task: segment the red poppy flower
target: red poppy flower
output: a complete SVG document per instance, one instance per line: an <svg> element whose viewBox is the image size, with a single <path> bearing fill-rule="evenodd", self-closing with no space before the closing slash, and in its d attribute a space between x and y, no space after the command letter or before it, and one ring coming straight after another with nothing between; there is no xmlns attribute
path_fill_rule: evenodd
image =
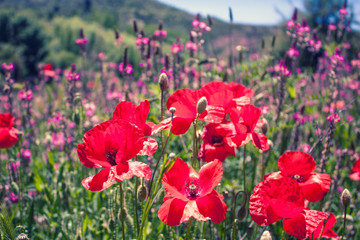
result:
<svg viewBox="0 0 360 240"><path fill-rule="evenodd" d="M196 107L200 98L205 96L208 102L206 110L199 116L199 120L211 123L219 123L223 121L228 108L238 103L242 104L250 102L249 98L255 93L252 90L248 89L241 84L235 83L226 84L222 82L215 81L205 85L199 90L194 91L189 89L181 89L174 92L169 98L167 102L167 107L168 111L172 107L176 107L176 113L175 111L171 132L176 135L184 134L189 129L191 124L197 115ZM159 131L170 127L171 118L168 118L159 123L156 128Z"/></svg>
<svg viewBox="0 0 360 240"><path fill-rule="evenodd" d="M16 144L18 140L18 133L19 131L17 129L13 128L15 118L14 117L14 116L9 113L1 114L0 112L0 149L5 148L9 148Z"/></svg>
<svg viewBox="0 0 360 240"><path fill-rule="evenodd" d="M335 216L331 213L326 213L319 211L304 209L300 214L293 218L283 220L283 227L286 233L300 239L308 238L311 239L318 239L322 231L323 227L324 229L322 235L323 238L338 238L337 234L332 230L332 228L336 222ZM324 220L328 220L326 222L324 228Z"/></svg>
<svg viewBox="0 0 360 240"><path fill-rule="evenodd" d="M211 162L203 166L197 174L193 168L189 168L185 162L178 158L176 159L174 164L164 175L162 182L167 191L167 195L164 198L164 203L160 208L158 212L158 218L169 226L175 226L187 221L192 217L200 221L205 221L210 220L216 223L222 222L225 218L227 208L222 196L217 192L214 189L220 181L223 173L222 168L222 163L217 160Z"/></svg>
<svg viewBox="0 0 360 240"><path fill-rule="evenodd" d="M278 161L279 171L271 174L266 177L269 178L276 178L289 177L297 181L305 198L311 202L316 202L320 200L329 192L330 188L331 179L329 174L315 173L316 164L313 158L308 154L301 152L288 152L282 155L281 155Z"/></svg>
<svg viewBox="0 0 360 240"><path fill-rule="evenodd" d="M53 72L53 68L51 63L47 63L49 64L45 64L43 69L44 71L44 75L48 77L54 77L56 75L55 72L54 70Z"/></svg>
<svg viewBox="0 0 360 240"><path fill-rule="evenodd" d="M203 143L200 148L199 154L199 158L207 162L210 162L216 159L220 160L222 163L226 158L227 156L231 155L235 156L235 148L230 146L227 140L230 137L234 136L236 133L234 126L232 122L220 124L209 124L204 127L204 130L202 135Z"/></svg>
<svg viewBox="0 0 360 240"><path fill-rule="evenodd" d="M249 211L252 218L256 223L262 226L266 226L271 224L284 218L291 218L297 216L304 208L304 198L300 190L299 184L294 180L290 178L281 178L279 179L267 179L256 186L253 193L250 198L249 205Z"/></svg>
<svg viewBox="0 0 360 240"><path fill-rule="evenodd" d="M255 130L261 127L263 123L260 119L261 111L260 109L250 104L246 104L240 108L232 108L230 111L230 117L234 124L237 133L235 137L232 138L234 145L239 146L245 145L251 141L256 147L264 151L270 149L267 141L267 137L261 133L255 132Z"/></svg>
<svg viewBox="0 0 360 240"><path fill-rule="evenodd" d="M359 159L355 161L354 166L352 168L353 173L351 173L349 177L353 180L358 181L360 181L360 157Z"/></svg>
<svg viewBox="0 0 360 240"><path fill-rule="evenodd" d="M118 104L113 114L113 120L124 120L130 122L134 124L141 129L142 129L145 136L150 136L156 133L156 131L153 131L154 123L150 122L146 122L146 120L150 110L150 104L146 99L137 106L133 103L128 101L123 101ZM139 153L138 155L145 155L152 156L156 151L158 146L156 140L152 138L145 138L144 145L143 149Z"/></svg>
<svg viewBox="0 0 360 240"><path fill-rule="evenodd" d="M87 189L93 191L101 191L111 186L116 180L120 182L133 176L143 177L148 180L150 179L151 173L149 166L143 163L135 161L127 162L134 157L143 149L144 135L143 130L132 123L120 120L110 120L102 123L96 126L85 134L83 138L84 142L78 145L77 150L81 163L90 168L105 168L95 175L87 178L82 181L82 185Z"/></svg>
<svg viewBox="0 0 360 240"><path fill-rule="evenodd" d="M250 103L250 99L254 94L253 90L249 89L242 85L234 82L226 84L225 82L214 81L208 84L207 84L200 89L207 97L208 103L209 105L224 109L226 113L230 107L244 104L244 102L248 104Z"/></svg>

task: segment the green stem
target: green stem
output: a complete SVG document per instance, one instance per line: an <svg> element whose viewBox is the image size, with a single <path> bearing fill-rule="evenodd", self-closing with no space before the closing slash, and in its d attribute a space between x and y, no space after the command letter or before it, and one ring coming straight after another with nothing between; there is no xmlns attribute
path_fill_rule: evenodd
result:
<svg viewBox="0 0 360 240"><path fill-rule="evenodd" d="M118 211L117 200L116 202L117 198L117 189L115 189L115 194L113 195L115 195L114 199L115 209L114 224L115 224L113 236L114 236L114 240L115 240L119 239L117 237L117 221Z"/></svg>
<svg viewBox="0 0 360 240"><path fill-rule="evenodd" d="M140 230L138 235L138 239L143 239L143 231L146 220L149 213L153 197L154 194L151 194L151 191L155 175L156 172L160 161L162 158L169 139L170 133L171 133L169 129L168 135L162 149L162 151L159 158L157 162L153 174L152 172L152 177L150 182L149 189L148 197L146 201L144 212L144 213L141 220ZM172 113L171 121L170 130L172 126L173 115ZM155 190L157 190L159 181L158 182ZM161 173L159 176L159 180L161 177ZM166 164L163 164L163 168L164 166Z"/></svg>
<svg viewBox="0 0 360 240"><path fill-rule="evenodd" d="M246 145L244 145L243 160L243 186L245 192L246 190Z"/></svg>
<svg viewBox="0 0 360 240"><path fill-rule="evenodd" d="M137 236L139 233L139 226L138 209L138 202L137 193L138 195L137 191L139 183L139 179L140 178L136 177L135 182L135 186L134 201L134 205L135 221L136 232Z"/></svg>
<svg viewBox="0 0 360 240"><path fill-rule="evenodd" d="M343 225L342 236L341 240L345 239L344 238L346 225L346 219L347 207L345 207L344 212L344 218Z"/></svg>
<svg viewBox="0 0 360 240"><path fill-rule="evenodd" d="M197 116L195 120L194 119L193 128L194 129L193 136L193 155L192 164L191 164L193 168L195 168L197 157L197 135L196 137L197 126L199 114L197 114Z"/></svg>
<svg viewBox="0 0 360 240"><path fill-rule="evenodd" d="M120 214L122 228L122 232L123 240L125 240L125 226L124 222L125 216L123 216L124 212L124 203L123 205L124 197L124 193L122 187L122 182L120 182L120 206L121 216Z"/></svg>
<svg viewBox="0 0 360 240"><path fill-rule="evenodd" d="M265 173L265 154L266 153L262 152L262 161L261 165L262 163L261 174L261 179L260 180L262 181L264 177Z"/></svg>
<svg viewBox="0 0 360 240"><path fill-rule="evenodd" d="M190 232L193 219L192 217L191 217L188 223L187 229L186 233L185 240L188 240L190 236Z"/></svg>

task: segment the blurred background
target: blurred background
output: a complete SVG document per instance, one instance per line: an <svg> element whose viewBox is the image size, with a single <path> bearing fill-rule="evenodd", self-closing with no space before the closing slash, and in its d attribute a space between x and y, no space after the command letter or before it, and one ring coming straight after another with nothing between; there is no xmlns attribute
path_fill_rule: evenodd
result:
<svg viewBox="0 0 360 240"><path fill-rule="evenodd" d="M39 63L50 63L56 68L66 68L72 64L81 61L81 55L75 41L79 36L80 29L84 30L85 37L89 40L86 51L89 57L95 59L99 52L108 52L108 61L121 62L120 54L127 45L129 49L129 58L134 67L139 61L135 43L136 37L132 29L133 21L137 21L139 29L143 29L147 37L151 36L158 27L161 20L167 33L163 47L168 50L179 36L184 44L189 38L188 34L192 27L191 22L194 18L195 14L200 13L204 21L210 16L213 23L211 32L205 38L205 48L210 52L208 41L212 43L211 53L220 58L229 53L229 41L232 40L233 52L238 45L246 47L251 52L262 47L262 51L269 51L272 39L276 35L276 46L270 50L277 55L282 56L290 45L289 40L285 33L285 23L289 20L295 7L299 9L299 19L306 18L311 29L315 29L320 38L324 38L330 23L337 24L340 16L338 10L343 4L344 0L277 0L273 1L261 0L250 1L228 0L224 1L210 0L106 0L100 1L84 0L0 0L0 62L13 62L16 66L16 80L21 81L37 75ZM350 19L346 24L352 31L348 37L356 44L351 44L354 54L358 52L359 46L355 39L360 28L359 21L360 1L351 0L347 2ZM123 43L119 46L114 44L116 30L120 33ZM231 6L233 15L233 24L230 23L229 8Z"/></svg>

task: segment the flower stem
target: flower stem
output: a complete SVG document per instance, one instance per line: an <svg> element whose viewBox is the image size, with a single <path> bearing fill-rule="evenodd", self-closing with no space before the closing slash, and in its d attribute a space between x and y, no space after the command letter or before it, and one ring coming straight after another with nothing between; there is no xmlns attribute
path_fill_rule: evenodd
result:
<svg viewBox="0 0 360 240"><path fill-rule="evenodd" d="M246 168L245 170L246 166L246 145L244 145L243 160L243 173L242 171L243 177L243 186L245 192L246 190Z"/></svg>
<svg viewBox="0 0 360 240"><path fill-rule="evenodd" d="M143 215L141 221L140 229L138 235L138 239L143 239L143 231L146 220L149 213L152 202L153 196L155 194L151 194L152 187L155 175L156 172L160 161L163 158L165 149L167 145L171 131L169 130L168 135L162 149L162 151L159 158L157 162L153 174L152 172L152 176L149 187L149 191L148 196L146 201ZM173 114L172 113L171 122L170 128L171 130L173 118ZM158 185L160 181L158 181L154 193L157 191ZM163 171L163 169L162 169L159 175L159 179L160 179ZM163 166L164 168L164 163Z"/></svg>
<svg viewBox="0 0 360 240"><path fill-rule="evenodd" d="M120 182L120 206L121 216L120 214L122 229L123 240L125 240L125 226L124 222L125 216L123 216L124 212L123 210L124 208L124 203L123 205L124 197L124 193L122 187L122 182Z"/></svg>
<svg viewBox="0 0 360 240"><path fill-rule="evenodd" d="M190 236L190 232L193 219L192 217L191 217L188 223L187 229L186 233L185 240L188 240Z"/></svg>
<svg viewBox="0 0 360 240"><path fill-rule="evenodd" d="M346 220L347 206L344 208L344 219L343 223L342 236L341 240L345 239L344 238L346 225Z"/></svg>
<svg viewBox="0 0 360 240"><path fill-rule="evenodd" d="M197 116L193 123L193 130L194 128L193 137L193 155L192 164L191 164L193 168L195 168L197 157L197 134L196 136L197 126L199 114L197 114Z"/></svg>
<svg viewBox="0 0 360 240"><path fill-rule="evenodd" d="M137 193L138 195L137 191L139 183L139 179L140 178L136 177L135 182L134 200L134 205L135 221L136 233L138 236L139 232L139 225L138 208L138 202Z"/></svg>

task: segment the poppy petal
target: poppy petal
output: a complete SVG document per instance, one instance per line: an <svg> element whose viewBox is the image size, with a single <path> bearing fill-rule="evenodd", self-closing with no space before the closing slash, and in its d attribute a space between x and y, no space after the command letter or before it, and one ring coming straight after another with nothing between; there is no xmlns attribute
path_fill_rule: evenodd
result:
<svg viewBox="0 0 360 240"><path fill-rule="evenodd" d="M199 212L205 217L209 217L213 223L218 223L222 222L225 218L227 207L225 203L221 199L216 196L212 195L207 195L205 196L197 199L196 202Z"/></svg>
<svg viewBox="0 0 360 240"><path fill-rule="evenodd" d="M115 111L113 113L113 120L120 119L125 120L131 122L135 124L139 127L143 129L144 129L147 116L148 116L150 109L150 104L148 100L145 100L138 105L140 106L136 106L134 103L127 101L123 101L119 103L116 107Z"/></svg>
<svg viewBox="0 0 360 240"><path fill-rule="evenodd" d="M177 158L174 163L171 167L164 175L162 179L162 182L168 193L172 196L180 199L187 200L186 196L185 195L185 184L188 179L190 174L190 170L187 164L182 160L178 158Z"/></svg>
<svg viewBox="0 0 360 240"><path fill-rule="evenodd" d="M156 152L158 145L155 139L151 138L145 138L145 141L143 143L143 148L138 154L138 155L143 156L148 155L146 156L150 156L152 155Z"/></svg>
<svg viewBox="0 0 360 240"><path fill-rule="evenodd" d="M251 135L251 140L254 145L261 150L264 151L268 150L270 147L268 143L268 139L267 138L264 134L255 132L254 131Z"/></svg>
<svg viewBox="0 0 360 240"><path fill-rule="evenodd" d="M302 239L306 237L306 223L304 214L300 214L292 218L288 219L284 219L283 223L283 227L286 233L297 238Z"/></svg>
<svg viewBox="0 0 360 240"><path fill-rule="evenodd" d="M115 181L115 173L111 170L113 169L109 167L102 170L100 172L93 176L83 179L82 182L83 187L91 191L101 191L110 187Z"/></svg>
<svg viewBox="0 0 360 240"><path fill-rule="evenodd" d="M9 148L16 144L18 141L18 135L19 131L17 129L13 128L0 128L0 149L5 148Z"/></svg>
<svg viewBox="0 0 360 240"><path fill-rule="evenodd" d="M303 152L287 152L285 153L279 157L278 163L279 169L285 176L290 176L298 175L304 178L305 179L307 179L315 169L316 168L316 164L314 160L310 155Z"/></svg>
<svg viewBox="0 0 360 240"><path fill-rule="evenodd" d="M135 161L130 161L130 162L119 164L116 167L116 180L121 181L123 181L132 178L133 176L142 177L146 179L146 180L150 180L151 176L151 171L150 167L146 164L141 162Z"/></svg>
<svg viewBox="0 0 360 240"><path fill-rule="evenodd" d="M223 171L222 164L218 159L215 159L215 160L202 166L199 172L199 184L201 188L201 196L204 196L212 192L214 189L220 182L223 175Z"/></svg>
<svg viewBox="0 0 360 240"><path fill-rule="evenodd" d="M100 164L92 162L93 161L88 160L87 156L87 152L86 147L87 149L87 145L86 143L82 143L77 146L77 152L80 160L83 165L90 168L101 168L102 166Z"/></svg>
<svg viewBox="0 0 360 240"><path fill-rule="evenodd" d="M3 114L0 113L0 128L12 128L14 124L15 118L11 113L7 113Z"/></svg>
<svg viewBox="0 0 360 240"><path fill-rule="evenodd" d="M180 135L186 133L187 131L190 127L193 121L193 119L178 117L174 117L173 119L173 123L171 128L171 132L175 135Z"/></svg>
<svg viewBox="0 0 360 240"><path fill-rule="evenodd" d="M169 226L176 226L182 223L183 222L182 220L184 212L185 207L187 203L187 202L176 198L172 198L167 200L161 205L161 206L158 211L158 216L161 221L165 223Z"/></svg>
<svg viewBox="0 0 360 240"><path fill-rule="evenodd" d="M274 179L268 177L266 180L258 184L255 188L253 193L250 198L249 206L250 214L253 220L261 226L265 226L270 224L283 218L289 218L294 217L302 211L304 207L304 198L301 193L300 188L297 182L290 178L286 177L282 178Z"/></svg>
<svg viewBox="0 0 360 240"><path fill-rule="evenodd" d="M311 202L316 202L320 200L328 193L330 189L331 179L329 174L313 173L308 180L302 183L299 183L302 192L305 198Z"/></svg>

